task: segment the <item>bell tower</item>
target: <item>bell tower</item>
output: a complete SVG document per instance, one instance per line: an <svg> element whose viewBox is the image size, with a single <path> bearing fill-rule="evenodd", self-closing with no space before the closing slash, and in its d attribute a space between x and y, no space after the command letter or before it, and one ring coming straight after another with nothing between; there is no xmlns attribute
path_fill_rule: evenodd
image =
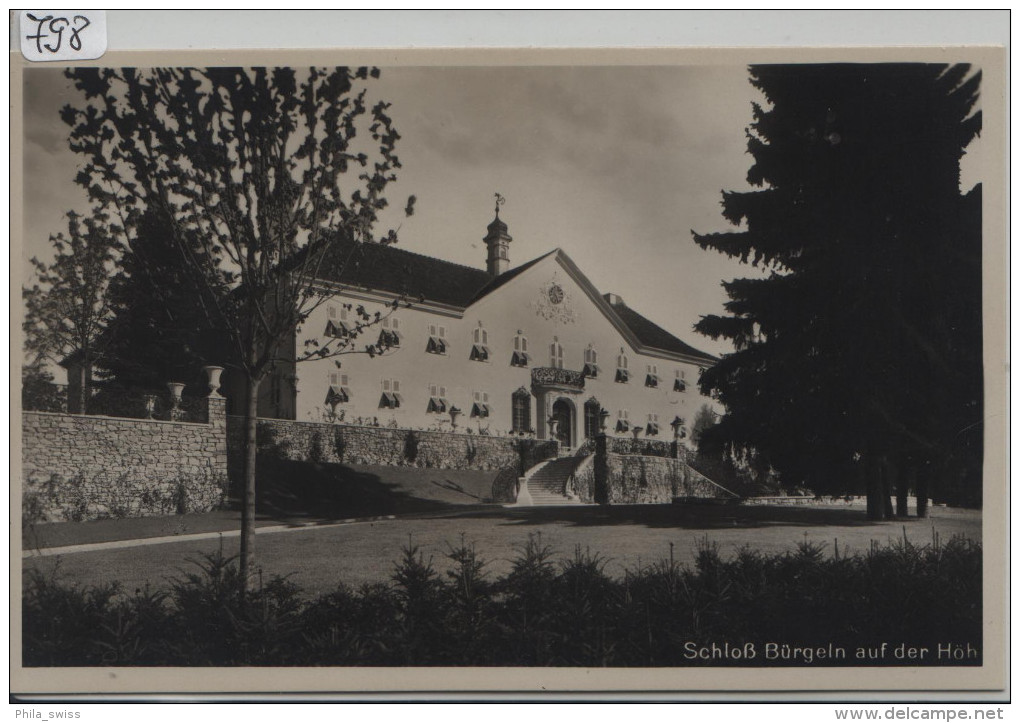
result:
<svg viewBox="0 0 1020 723"><path fill-rule="evenodd" d="M509 269L509 262L508 247L513 238L507 233L508 227L499 217L499 207L505 203L505 199L500 194L496 193L495 219L487 226L488 234L483 238L488 250L487 261L487 272L494 277L501 275Z"/></svg>

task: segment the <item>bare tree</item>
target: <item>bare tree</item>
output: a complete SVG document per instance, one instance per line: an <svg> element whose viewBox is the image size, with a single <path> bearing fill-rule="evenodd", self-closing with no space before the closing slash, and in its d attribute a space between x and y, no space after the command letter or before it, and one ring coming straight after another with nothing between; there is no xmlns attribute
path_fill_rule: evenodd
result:
<svg viewBox="0 0 1020 723"><path fill-rule="evenodd" d="M395 230L375 239L373 229L387 203L384 193L400 165L394 149L399 138L383 101L368 105L366 85L380 74L377 69L340 67L299 72L289 68L162 68L150 69L75 68L67 73L84 96L84 104L64 107L62 116L71 129L70 146L87 160L77 179L95 203L117 216L129 247L142 211L156 208L167 220L184 268L194 279L203 322L231 345L226 362L244 376L247 390L241 561L249 586L253 580L257 404L259 385L281 360L282 345L327 297L319 279L338 276L347 258L345 250L367 242L395 243ZM376 344L357 350L352 334L315 349L306 357L323 358L356 351L376 353Z"/></svg>

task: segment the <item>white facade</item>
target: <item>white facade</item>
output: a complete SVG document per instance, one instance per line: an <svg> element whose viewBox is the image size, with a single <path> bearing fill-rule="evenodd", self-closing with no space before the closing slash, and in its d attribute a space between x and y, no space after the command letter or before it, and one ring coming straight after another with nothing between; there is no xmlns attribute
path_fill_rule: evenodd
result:
<svg viewBox="0 0 1020 723"><path fill-rule="evenodd" d="M362 332L354 348L362 348L385 332L400 345L375 358L361 352L336 358L305 362L297 365L296 404L298 420L321 421L334 409L344 422L426 429L452 429L450 407L457 407L456 429L496 435L534 431L539 438L560 437L561 443L574 448L586 435L585 406L588 402L587 433L597 429L598 409L607 410L606 426L609 434L632 436L634 427L641 427L640 438L672 440L671 422L678 417L689 425L702 404L716 405L696 390L700 369L711 364L713 358L696 350L676 351L679 341L665 334L674 344L673 351L649 346L614 309L620 308L601 296L567 256L559 249L505 275L508 279L463 308L429 302L411 301L411 308L399 308L384 321ZM395 294L347 286L311 316L298 336L299 341L342 326L345 304L387 314ZM347 324L357 321L348 309Z"/></svg>

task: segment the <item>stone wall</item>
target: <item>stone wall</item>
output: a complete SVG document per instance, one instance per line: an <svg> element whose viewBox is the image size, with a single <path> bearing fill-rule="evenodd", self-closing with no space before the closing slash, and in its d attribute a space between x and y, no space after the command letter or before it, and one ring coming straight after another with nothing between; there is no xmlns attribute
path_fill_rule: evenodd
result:
<svg viewBox="0 0 1020 723"><path fill-rule="evenodd" d="M545 443L525 439L402 429L268 419L260 419L258 423L258 443L260 453L275 455L285 459L329 463L346 463L427 468L497 470L518 466L521 458L519 446L529 447ZM244 417L228 416L227 424L232 467L239 465L243 447Z"/></svg>
<svg viewBox="0 0 1020 723"><path fill-rule="evenodd" d="M640 439L632 439L607 436L607 448L609 452L618 454L669 457L674 457L674 443L662 440L644 438Z"/></svg>
<svg viewBox="0 0 1020 723"><path fill-rule="evenodd" d="M493 489L493 501L512 502L516 491L516 480L527 469L541 461L556 456L558 447L555 441L378 427L268 419L259 419L257 435L259 454L289 460L336 464L358 464L446 469L472 469L501 472ZM239 476L243 463L244 417L228 416L227 421L230 475Z"/></svg>
<svg viewBox="0 0 1020 723"><path fill-rule="evenodd" d="M622 454L607 452L603 460L597 448L595 461L590 472L575 477L574 487L583 502L600 501L599 477L604 476L604 502L610 504L658 504L669 503L678 498L737 498L734 494L714 483L681 460L659 456Z"/></svg>
<svg viewBox="0 0 1020 723"><path fill-rule="evenodd" d="M211 510L222 502L225 493L227 462L225 400L212 396L204 401L206 422L197 423L34 412L22 413L23 513L28 521L84 520L108 517L132 517Z"/></svg>

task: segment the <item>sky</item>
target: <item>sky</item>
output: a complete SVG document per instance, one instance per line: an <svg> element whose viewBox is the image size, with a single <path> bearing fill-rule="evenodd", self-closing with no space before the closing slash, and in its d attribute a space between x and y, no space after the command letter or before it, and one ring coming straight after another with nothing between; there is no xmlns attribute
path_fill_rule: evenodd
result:
<svg viewBox="0 0 1020 723"><path fill-rule="evenodd" d="M692 240L691 229L701 233L731 229L721 215L721 191L749 189L745 179L752 158L747 154L745 130L751 121L752 102L764 102L749 82L745 66L444 67L383 67L380 79L370 86L370 99L391 102L390 114L402 138L396 148L404 168L386 193L395 209L379 230L398 226L401 248L484 269L486 252L482 239L493 216L496 191L507 199L499 214L509 227L511 268L559 247L571 257L600 291L620 294L628 305L694 346L717 355L731 350L727 342L700 337L692 328L702 315L720 313L725 299L721 281L761 273L713 251L702 251ZM25 71L25 233L23 257L46 256L48 235L63 229L62 213L86 207L84 195L72 182L81 161L67 149L67 128L57 116L61 106L77 98L69 83L52 67ZM415 214L408 219L397 213L411 193L417 197ZM964 168L964 185L973 184Z"/></svg>

